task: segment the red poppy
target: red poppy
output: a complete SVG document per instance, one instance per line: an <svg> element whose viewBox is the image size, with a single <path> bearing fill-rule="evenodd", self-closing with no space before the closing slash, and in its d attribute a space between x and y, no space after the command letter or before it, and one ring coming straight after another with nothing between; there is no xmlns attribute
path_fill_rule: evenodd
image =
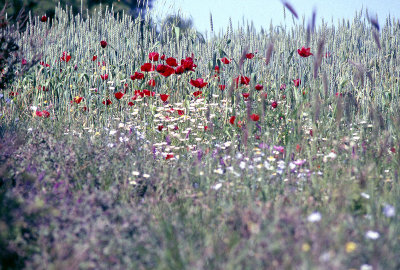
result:
<svg viewBox="0 0 400 270"><path fill-rule="evenodd" d="M112 104L111 100L110 99L106 99L108 100L101 102L104 104L108 106L108 105Z"/></svg>
<svg viewBox="0 0 400 270"><path fill-rule="evenodd" d="M273 101L271 105L273 108L277 108L278 104L275 100L274 103Z"/></svg>
<svg viewBox="0 0 400 270"><path fill-rule="evenodd" d="M167 58L166 61L167 64L172 67L177 67L178 65L177 60L175 58L171 57L169 58Z"/></svg>
<svg viewBox="0 0 400 270"><path fill-rule="evenodd" d="M95 54L92 58L92 61L96 61L97 57Z"/></svg>
<svg viewBox="0 0 400 270"><path fill-rule="evenodd" d="M175 70L175 74L181 74L185 72L185 67L182 65L178 66Z"/></svg>
<svg viewBox="0 0 400 270"><path fill-rule="evenodd" d="M133 106L135 104L132 102L128 102L129 107L130 106Z"/></svg>
<svg viewBox="0 0 400 270"><path fill-rule="evenodd" d="M192 94L196 97L197 97L202 94L202 91L197 91Z"/></svg>
<svg viewBox="0 0 400 270"><path fill-rule="evenodd" d="M258 121L260 117L259 116L258 114L252 114L251 116L250 114L250 119L253 121Z"/></svg>
<svg viewBox="0 0 400 270"><path fill-rule="evenodd" d="M118 92L114 94L115 98L118 100L120 100L124 95L124 93L120 92Z"/></svg>
<svg viewBox="0 0 400 270"><path fill-rule="evenodd" d="M214 71L215 69L215 72L219 74L220 72L220 67L219 66L215 66Z"/></svg>
<svg viewBox="0 0 400 270"><path fill-rule="evenodd" d="M39 63L39 64L46 67L49 67L50 65L42 61Z"/></svg>
<svg viewBox="0 0 400 270"><path fill-rule="evenodd" d="M161 55L160 59L163 60L165 60L165 55L163 55L165 54Z"/></svg>
<svg viewBox="0 0 400 270"><path fill-rule="evenodd" d="M149 60L152 61L158 61L159 59L159 53L155 52L151 52L150 54L149 52Z"/></svg>
<svg viewBox="0 0 400 270"><path fill-rule="evenodd" d="M167 160L172 158L175 156L172 154L167 154L167 155L165 159Z"/></svg>
<svg viewBox="0 0 400 270"><path fill-rule="evenodd" d="M250 93L242 93L242 96L246 99L249 97Z"/></svg>
<svg viewBox="0 0 400 270"><path fill-rule="evenodd" d="M27 64L27 60L23 58L21 61L22 66L23 65L26 65Z"/></svg>
<svg viewBox="0 0 400 270"><path fill-rule="evenodd" d="M144 63L141 67L141 71L146 72L154 71L155 69L154 65L150 63Z"/></svg>
<svg viewBox="0 0 400 270"><path fill-rule="evenodd" d="M234 79L236 83L236 87L238 86L239 82L240 79L240 84L248 85L250 81L250 78L245 76L238 76L238 77Z"/></svg>
<svg viewBox="0 0 400 270"><path fill-rule="evenodd" d="M175 70L171 67L167 65L163 65L161 64L156 67L157 72L158 72L165 77L171 76L170 75L175 73Z"/></svg>
<svg viewBox="0 0 400 270"><path fill-rule="evenodd" d="M131 80L139 79L143 79L144 78L144 74L143 73L135 72L134 75L132 75L130 76Z"/></svg>
<svg viewBox="0 0 400 270"><path fill-rule="evenodd" d="M77 104L79 104L83 99L83 97L78 97L78 96L74 98L74 102Z"/></svg>
<svg viewBox="0 0 400 270"><path fill-rule="evenodd" d="M205 82L204 82L202 78L199 78L195 80L191 80L190 83L193 86L197 88L201 88L200 89L204 87L209 83Z"/></svg>
<svg viewBox="0 0 400 270"><path fill-rule="evenodd" d="M191 57L187 57L186 59L182 59L181 61L181 65L183 65L185 69L185 70L194 71L194 68L198 66L193 63L193 58Z"/></svg>
<svg viewBox="0 0 400 270"><path fill-rule="evenodd" d="M302 48L297 50L299 55L302 57L310 57L308 56L314 55L310 52L310 48L306 48L303 46Z"/></svg>
<svg viewBox="0 0 400 270"><path fill-rule="evenodd" d="M309 131L310 136L313 136L313 130L311 128Z"/></svg>
<svg viewBox="0 0 400 270"><path fill-rule="evenodd" d="M144 95L145 95L143 91L139 90L135 90L135 94L134 98L136 99L136 97L141 96L139 97L144 97ZM133 97L132 99L134 100ZM146 91L148 91L147 89Z"/></svg>
<svg viewBox="0 0 400 270"><path fill-rule="evenodd" d="M258 91L263 89L263 85L257 84L255 87L256 91L257 89Z"/></svg>
<svg viewBox="0 0 400 270"><path fill-rule="evenodd" d="M102 48L105 48L107 46L107 42L103 40L99 42L101 43L100 44Z"/></svg>
<svg viewBox="0 0 400 270"><path fill-rule="evenodd" d="M66 55L68 54L64 51L61 58L59 59L62 61L69 62L71 58L71 56L70 55Z"/></svg>
<svg viewBox="0 0 400 270"><path fill-rule="evenodd" d="M43 15L41 18L41 22L47 22L48 18L47 16Z"/></svg>
<svg viewBox="0 0 400 270"><path fill-rule="evenodd" d="M36 116L40 117L44 116L43 115L42 111L36 111Z"/></svg>
<svg viewBox="0 0 400 270"><path fill-rule="evenodd" d="M42 113L44 117L48 118L50 115L50 113L48 111L44 110L43 109Z"/></svg>
<svg viewBox="0 0 400 270"><path fill-rule="evenodd" d="M148 85L152 87L155 87L156 83L157 82L153 79L151 79L148 81Z"/></svg>
<svg viewBox="0 0 400 270"><path fill-rule="evenodd" d="M161 130L165 127L162 125L160 125L157 127L159 131L163 131Z"/></svg>
<svg viewBox="0 0 400 270"><path fill-rule="evenodd" d="M184 115L184 110L177 110L179 116L180 114L180 116Z"/></svg>
<svg viewBox="0 0 400 270"><path fill-rule="evenodd" d="M232 124L233 125L236 118L236 116L231 116L229 120L230 124Z"/></svg>
<svg viewBox="0 0 400 270"><path fill-rule="evenodd" d="M168 94L160 94L160 97L163 102L166 102L169 96Z"/></svg>
<svg viewBox="0 0 400 270"><path fill-rule="evenodd" d="M300 79L297 79L293 80L295 87L299 87L300 83L301 85L301 80Z"/></svg>
<svg viewBox="0 0 400 270"><path fill-rule="evenodd" d="M221 59L221 62L225 64L229 64L230 62L230 60L225 57Z"/></svg>
<svg viewBox="0 0 400 270"><path fill-rule="evenodd" d="M150 90L144 89L143 92L144 95L149 96L154 96L155 94L155 92L151 92Z"/></svg>
<svg viewBox="0 0 400 270"><path fill-rule="evenodd" d="M221 91L225 90L226 86L227 85L219 85L219 87Z"/></svg>
<svg viewBox="0 0 400 270"><path fill-rule="evenodd" d="M103 74L105 75L100 75L100 77L101 77L103 81L108 79L108 74Z"/></svg>
<svg viewBox="0 0 400 270"><path fill-rule="evenodd" d="M246 58L249 59L251 59L255 56L254 53L248 53L247 55L246 53Z"/></svg>
<svg viewBox="0 0 400 270"><path fill-rule="evenodd" d="M9 95L11 97L19 95L18 94L18 92L10 92Z"/></svg>

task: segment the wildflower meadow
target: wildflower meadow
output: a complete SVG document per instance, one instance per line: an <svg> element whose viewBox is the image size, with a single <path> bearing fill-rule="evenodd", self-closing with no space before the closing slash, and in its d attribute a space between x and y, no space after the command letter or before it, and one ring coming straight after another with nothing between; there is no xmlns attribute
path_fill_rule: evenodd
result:
<svg viewBox="0 0 400 270"><path fill-rule="evenodd" d="M54 18L30 16L25 31L12 33L20 48L15 71L17 75L28 63L37 60L22 76L17 76L0 94L0 269L333 269L400 269L400 191L399 182L400 154L400 24L398 19L389 17L379 23L364 10L356 13L354 19L333 25L323 21L319 26L298 17L293 7L284 1L285 16L296 23L294 27L270 25L258 32L249 24L234 28L231 21L224 32L214 33L211 19L211 30L205 37L192 29L184 31L172 23L160 33L150 26L150 14L134 18L107 8L74 17L68 7L56 6Z"/></svg>

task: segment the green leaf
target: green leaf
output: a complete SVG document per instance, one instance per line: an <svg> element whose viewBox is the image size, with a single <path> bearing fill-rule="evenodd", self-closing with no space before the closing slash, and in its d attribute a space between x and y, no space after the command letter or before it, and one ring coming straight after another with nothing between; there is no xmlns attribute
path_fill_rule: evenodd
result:
<svg viewBox="0 0 400 270"><path fill-rule="evenodd" d="M289 63L292 58L295 51L296 50L292 50L290 53L290 54L287 60L287 63Z"/></svg>

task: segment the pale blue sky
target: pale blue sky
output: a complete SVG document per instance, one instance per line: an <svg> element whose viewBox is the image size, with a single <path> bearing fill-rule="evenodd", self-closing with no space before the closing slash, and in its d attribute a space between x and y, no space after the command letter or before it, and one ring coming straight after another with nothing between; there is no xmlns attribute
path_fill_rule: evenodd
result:
<svg viewBox="0 0 400 270"><path fill-rule="evenodd" d="M174 0L156 0L153 10L155 18L163 18L168 14L180 10L184 17L191 17L197 30L203 33L207 32L210 33L210 12L212 13L214 30L217 34L219 30L225 32L229 23L229 17L231 17L234 29L238 27L238 23L242 25L242 17L250 22L252 20L257 30L260 30L261 25L265 29L269 29L271 19L274 26L284 22L283 17L283 3L279 0ZM377 14L380 25L383 25L389 13L393 18L400 19L400 0L372 0L368 1L358 0L290 0L289 2L295 9L299 16L298 22L302 24L302 17L305 16L305 25L311 17L314 7L317 13L316 22L320 24L322 17L330 25L332 16L335 25L340 18L351 19L355 16L355 11L359 12L363 8L367 8L370 16ZM292 25L292 20L291 15L287 9L286 23L288 26Z"/></svg>

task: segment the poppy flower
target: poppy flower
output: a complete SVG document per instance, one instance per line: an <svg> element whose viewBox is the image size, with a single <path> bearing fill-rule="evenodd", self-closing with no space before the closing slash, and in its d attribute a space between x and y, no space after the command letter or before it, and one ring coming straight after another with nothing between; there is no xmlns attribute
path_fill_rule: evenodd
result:
<svg viewBox="0 0 400 270"><path fill-rule="evenodd" d="M100 77L101 77L103 81L108 79L108 74L103 74L105 75L100 75Z"/></svg>
<svg viewBox="0 0 400 270"><path fill-rule="evenodd" d="M204 131L207 131L208 130L208 126L204 126Z"/></svg>
<svg viewBox="0 0 400 270"><path fill-rule="evenodd" d="M246 58L249 59L251 59L255 56L254 53L248 53L247 55L246 53Z"/></svg>
<svg viewBox="0 0 400 270"><path fill-rule="evenodd" d="M146 72L154 71L155 70L155 66L153 64L149 63L144 63L141 67L141 71Z"/></svg>
<svg viewBox="0 0 400 270"><path fill-rule="evenodd" d="M256 91L257 89L258 91L263 89L263 85L257 84L255 87Z"/></svg>
<svg viewBox="0 0 400 270"><path fill-rule="evenodd" d="M138 96L143 97L144 97L144 92L140 90L135 90L135 96L131 99L135 100Z"/></svg>
<svg viewBox="0 0 400 270"><path fill-rule="evenodd" d="M18 92L10 92L9 95L11 97L19 95L18 94Z"/></svg>
<svg viewBox="0 0 400 270"><path fill-rule="evenodd" d="M242 93L242 95L245 99L249 98L250 93Z"/></svg>
<svg viewBox="0 0 400 270"><path fill-rule="evenodd" d="M172 154L167 154L167 155L165 159L167 160L172 158L175 156Z"/></svg>
<svg viewBox="0 0 400 270"><path fill-rule="evenodd" d="M155 52L151 52L150 54L149 52L149 60L152 61L158 61L159 59L159 53Z"/></svg>
<svg viewBox="0 0 400 270"><path fill-rule="evenodd" d="M135 104L132 102L128 102L129 107L130 106L133 106Z"/></svg>
<svg viewBox="0 0 400 270"><path fill-rule="evenodd" d="M143 94L147 96L154 96L155 94L156 93L146 89L143 89Z"/></svg>
<svg viewBox="0 0 400 270"><path fill-rule="evenodd" d="M36 116L40 117L44 116L43 115L42 111L37 111L35 112Z"/></svg>
<svg viewBox="0 0 400 270"><path fill-rule="evenodd" d="M22 66L23 65L26 65L27 64L27 60L23 58L21 61Z"/></svg>
<svg viewBox="0 0 400 270"><path fill-rule="evenodd" d="M175 74L181 74L185 72L185 67L182 65L178 66L175 70Z"/></svg>
<svg viewBox="0 0 400 270"><path fill-rule="evenodd" d="M163 60L165 60L165 55L163 55L165 54L161 55L160 59Z"/></svg>
<svg viewBox="0 0 400 270"><path fill-rule="evenodd" d="M99 42L101 43L100 44L102 48L105 48L107 46L107 42L103 40Z"/></svg>
<svg viewBox="0 0 400 270"><path fill-rule="evenodd" d="M313 130L311 128L309 131L310 136L312 137L313 135Z"/></svg>
<svg viewBox="0 0 400 270"><path fill-rule="evenodd" d="M225 57L221 59L221 62L225 64L229 64L230 62L230 60Z"/></svg>
<svg viewBox="0 0 400 270"><path fill-rule="evenodd" d="M43 15L41 18L41 22L47 22L48 18L47 16Z"/></svg>
<svg viewBox="0 0 400 270"><path fill-rule="evenodd" d="M178 65L177 60L175 58L171 57L170 57L166 59L166 63L170 66L173 67L177 67Z"/></svg>
<svg viewBox="0 0 400 270"><path fill-rule="evenodd" d="M232 124L233 125L236 118L236 116L231 116L229 120L230 124Z"/></svg>
<svg viewBox="0 0 400 270"><path fill-rule="evenodd" d="M156 83L157 82L153 79L151 79L148 81L148 85L152 87L155 87Z"/></svg>
<svg viewBox="0 0 400 270"><path fill-rule="evenodd" d="M281 90L285 90L286 88L286 84L281 84L280 89Z"/></svg>
<svg viewBox="0 0 400 270"><path fill-rule="evenodd" d="M106 99L108 100L102 102L103 104L108 105L112 104L111 100L110 99Z"/></svg>
<svg viewBox="0 0 400 270"><path fill-rule="evenodd" d="M59 59L62 61L69 62L71 58L71 56L70 55L66 55L68 54L64 51L61 58Z"/></svg>
<svg viewBox="0 0 400 270"><path fill-rule="evenodd" d="M251 116L250 114L250 119L253 121L258 121L260 117L259 116L258 114L252 114Z"/></svg>
<svg viewBox="0 0 400 270"><path fill-rule="evenodd" d="M184 110L177 110L179 116L180 114L180 116L184 115Z"/></svg>
<svg viewBox="0 0 400 270"><path fill-rule="evenodd" d="M299 55L302 57L310 57L308 56L314 55L310 52L310 48L306 48L303 46L302 48L297 50Z"/></svg>
<svg viewBox="0 0 400 270"><path fill-rule="evenodd" d="M124 95L124 93L120 92L118 92L114 94L115 98L118 100L120 100Z"/></svg>
<svg viewBox="0 0 400 270"><path fill-rule="evenodd" d="M77 105L78 104L83 100L83 97L76 96L74 99L74 101Z"/></svg>
<svg viewBox="0 0 400 270"><path fill-rule="evenodd" d="M197 88L201 88L200 89L204 87L209 83L205 82L204 82L202 78L199 78L195 80L191 80L190 83L193 86Z"/></svg>
<svg viewBox="0 0 400 270"><path fill-rule="evenodd" d="M300 83L301 85L301 80L300 79L297 79L293 80L295 87L299 87Z"/></svg>
<svg viewBox="0 0 400 270"><path fill-rule="evenodd" d="M166 102L169 97L169 95L167 94L160 94L160 97L163 102Z"/></svg>
<svg viewBox="0 0 400 270"><path fill-rule="evenodd" d="M193 59L192 57L187 57L186 59L182 59L181 61L181 65L183 65L185 69L186 70L190 71L194 71L194 68L198 66L194 64Z"/></svg>
<svg viewBox="0 0 400 270"><path fill-rule="evenodd" d="M278 103L275 101L274 102L273 101L271 105L272 107L273 108L277 108Z"/></svg>
<svg viewBox="0 0 400 270"><path fill-rule="evenodd" d="M167 65L163 65L161 64L156 67L157 72L158 72L165 77L167 77L175 73L175 70L171 67Z"/></svg>
<svg viewBox="0 0 400 270"><path fill-rule="evenodd" d="M143 79L144 78L144 74L139 72L135 72L134 75L132 75L130 76L131 80L139 79Z"/></svg>
<svg viewBox="0 0 400 270"><path fill-rule="evenodd" d="M48 111L44 110L43 109L42 113L44 117L48 118L50 115L50 113Z"/></svg>
<svg viewBox="0 0 400 270"><path fill-rule="evenodd" d="M220 67L219 66L215 66L214 71L215 69L215 72L219 74L220 72Z"/></svg>
<svg viewBox="0 0 400 270"><path fill-rule="evenodd" d="M97 57L95 54L92 58L92 61L96 61Z"/></svg>
<svg viewBox="0 0 400 270"><path fill-rule="evenodd" d="M236 88L239 84L239 80L240 82L240 84L248 85L250 81L250 78L245 76L238 76L238 77L234 79L236 83Z"/></svg>
<svg viewBox="0 0 400 270"><path fill-rule="evenodd" d="M197 97L202 94L202 91L197 91L192 94L196 97Z"/></svg>
<svg viewBox="0 0 400 270"><path fill-rule="evenodd" d="M165 127L162 125L158 125L158 127L157 127L159 131L163 131L161 130Z"/></svg>
<svg viewBox="0 0 400 270"><path fill-rule="evenodd" d="M226 86L227 85L219 85L219 89L222 91L225 90Z"/></svg>

